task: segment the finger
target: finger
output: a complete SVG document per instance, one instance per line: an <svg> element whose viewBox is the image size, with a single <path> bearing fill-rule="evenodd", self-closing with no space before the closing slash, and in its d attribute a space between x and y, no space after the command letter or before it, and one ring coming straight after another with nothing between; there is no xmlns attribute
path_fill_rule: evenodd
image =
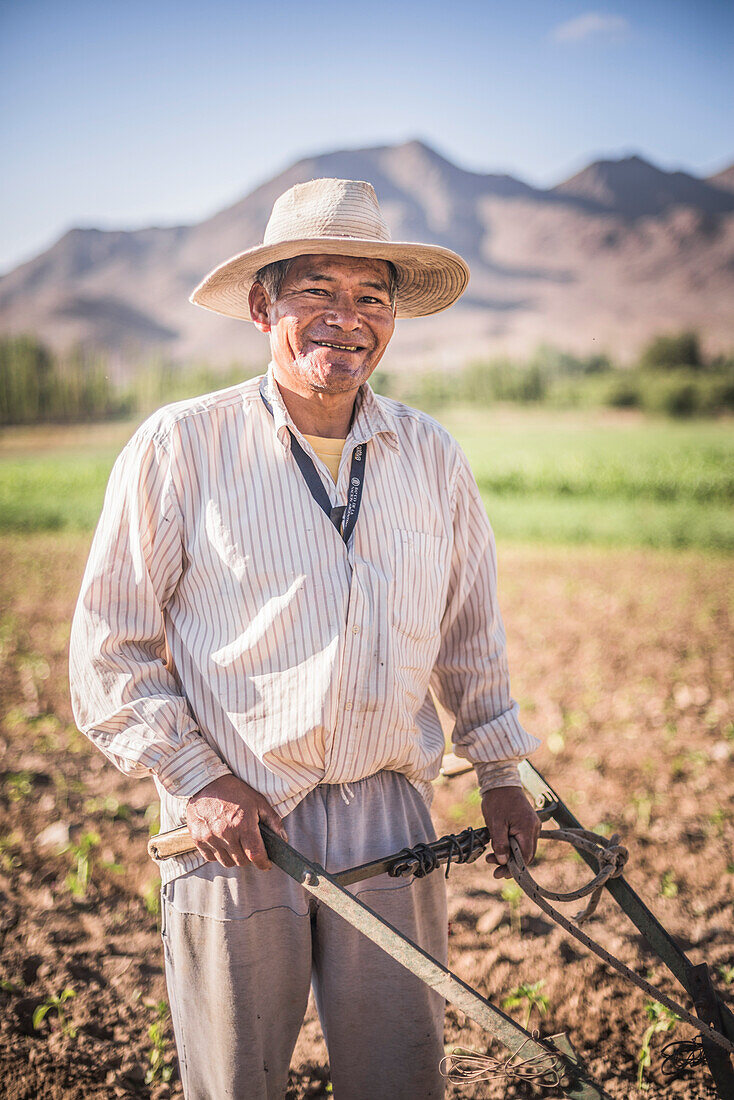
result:
<svg viewBox="0 0 734 1100"><path fill-rule="evenodd" d="M226 868L231 868L235 863L230 851L229 847L224 841L219 838L213 837L210 841L210 845L213 850L215 859Z"/></svg>
<svg viewBox="0 0 734 1100"><path fill-rule="evenodd" d="M504 865L507 863L510 853L508 824L504 819L493 824L490 828L490 834L492 842L492 848L497 864Z"/></svg>
<svg viewBox="0 0 734 1100"><path fill-rule="evenodd" d="M267 805L266 807L262 807L259 812L261 821L265 823L285 841L289 841L283 821L271 806Z"/></svg>
<svg viewBox="0 0 734 1100"><path fill-rule="evenodd" d="M529 823L527 828L522 827L515 830L511 833L515 838L520 847L523 859L526 864L532 863L537 846L538 836L533 824Z"/></svg>
<svg viewBox="0 0 734 1100"><path fill-rule="evenodd" d="M499 864L497 858L494 854L488 854L485 858L486 862L491 865L495 865L495 868L493 876L496 879L506 879L512 877L507 865Z"/></svg>
<svg viewBox="0 0 734 1100"><path fill-rule="evenodd" d="M202 841L196 841L196 849L204 856L207 861L211 862L216 861L216 855L209 845Z"/></svg>
<svg viewBox="0 0 734 1100"><path fill-rule="evenodd" d="M240 843L247 860L259 869L264 871L269 870L271 866L258 825L256 825L243 831L240 835Z"/></svg>
<svg viewBox="0 0 734 1100"><path fill-rule="evenodd" d="M528 832L514 828L510 833L510 849L513 856L519 856L522 863L526 864L530 862L532 846Z"/></svg>
<svg viewBox="0 0 734 1100"><path fill-rule="evenodd" d="M239 834L228 832L226 839L222 842L227 854L232 861L230 865L242 867L249 866L250 862L242 846Z"/></svg>

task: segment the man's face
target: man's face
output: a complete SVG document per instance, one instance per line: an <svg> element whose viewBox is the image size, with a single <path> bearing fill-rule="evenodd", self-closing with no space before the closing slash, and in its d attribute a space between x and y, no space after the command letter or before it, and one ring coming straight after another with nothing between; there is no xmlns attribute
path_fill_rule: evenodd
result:
<svg viewBox="0 0 734 1100"><path fill-rule="evenodd" d="M305 255L295 259L284 280L276 301L272 303L259 283L254 285L250 298L253 318L260 329L270 335L272 357L282 382L299 392L344 393L355 391L369 378L381 359L394 330L395 317L389 294L389 270L386 261L337 256Z"/></svg>

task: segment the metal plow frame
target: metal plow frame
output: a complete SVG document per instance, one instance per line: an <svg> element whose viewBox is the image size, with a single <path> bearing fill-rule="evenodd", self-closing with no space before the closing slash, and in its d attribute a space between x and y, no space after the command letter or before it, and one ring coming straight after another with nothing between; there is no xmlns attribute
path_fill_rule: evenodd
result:
<svg viewBox="0 0 734 1100"><path fill-rule="evenodd" d="M451 1003L458 1007L516 1056L521 1048L523 1061L534 1058L554 1072L547 1086L575 1100L609 1100L608 1094L590 1078L565 1033L539 1039L510 1018L346 889L350 885L389 870L405 853L399 853L333 874L306 858L262 823L261 831L269 859L303 887ZM695 966L622 876L610 878L604 886L635 926L656 955L668 968L692 998L699 1019L734 1043L734 1015L714 990L706 963ZM562 829L581 829L582 825L535 767L525 761L520 764L521 781L544 820L552 820ZM703 1052L721 1100L734 1100L734 1070L726 1049L702 1035ZM148 849L155 860L196 848L185 827L152 837ZM595 858L577 847L578 854L596 872ZM563 1081L556 1085L556 1072Z"/></svg>
<svg viewBox="0 0 734 1100"><path fill-rule="evenodd" d="M465 983L339 883L339 875L330 875L318 864L308 860L266 826L260 825L269 859L314 896L341 916L399 963L464 1012L515 1054L522 1045L523 1058L543 1058L551 1066L555 1066L564 1082L554 1088L575 1100L610 1100L609 1095L587 1076L566 1036L559 1035L552 1038L536 1039L527 1031Z"/></svg>

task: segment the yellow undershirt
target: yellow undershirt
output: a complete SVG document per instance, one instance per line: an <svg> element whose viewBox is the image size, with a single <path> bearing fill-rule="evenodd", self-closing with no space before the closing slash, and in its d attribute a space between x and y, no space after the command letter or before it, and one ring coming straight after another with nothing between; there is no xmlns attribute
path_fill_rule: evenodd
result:
<svg viewBox="0 0 734 1100"><path fill-rule="evenodd" d="M317 455L327 467L335 483L337 482L338 472L341 457L346 439L322 437L303 434Z"/></svg>

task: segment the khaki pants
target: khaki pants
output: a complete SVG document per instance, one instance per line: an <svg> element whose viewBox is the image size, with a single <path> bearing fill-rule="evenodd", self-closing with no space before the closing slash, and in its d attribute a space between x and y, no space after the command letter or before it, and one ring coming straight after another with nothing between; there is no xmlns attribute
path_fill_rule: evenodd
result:
<svg viewBox="0 0 734 1100"><path fill-rule="evenodd" d="M335 1100L440 1100L445 1090L437 1067L443 1054L444 1000L276 867L264 873L252 867L227 869L212 862L167 884L163 890L163 934L168 990L186 1100L283 1100L290 1060L304 1016L311 984L327 1045ZM332 873L436 837L423 799L401 774L382 772L353 784L316 787L284 820L291 845ZM351 887L368 905L444 964L448 953L444 877L437 873L411 882L382 875Z"/></svg>

